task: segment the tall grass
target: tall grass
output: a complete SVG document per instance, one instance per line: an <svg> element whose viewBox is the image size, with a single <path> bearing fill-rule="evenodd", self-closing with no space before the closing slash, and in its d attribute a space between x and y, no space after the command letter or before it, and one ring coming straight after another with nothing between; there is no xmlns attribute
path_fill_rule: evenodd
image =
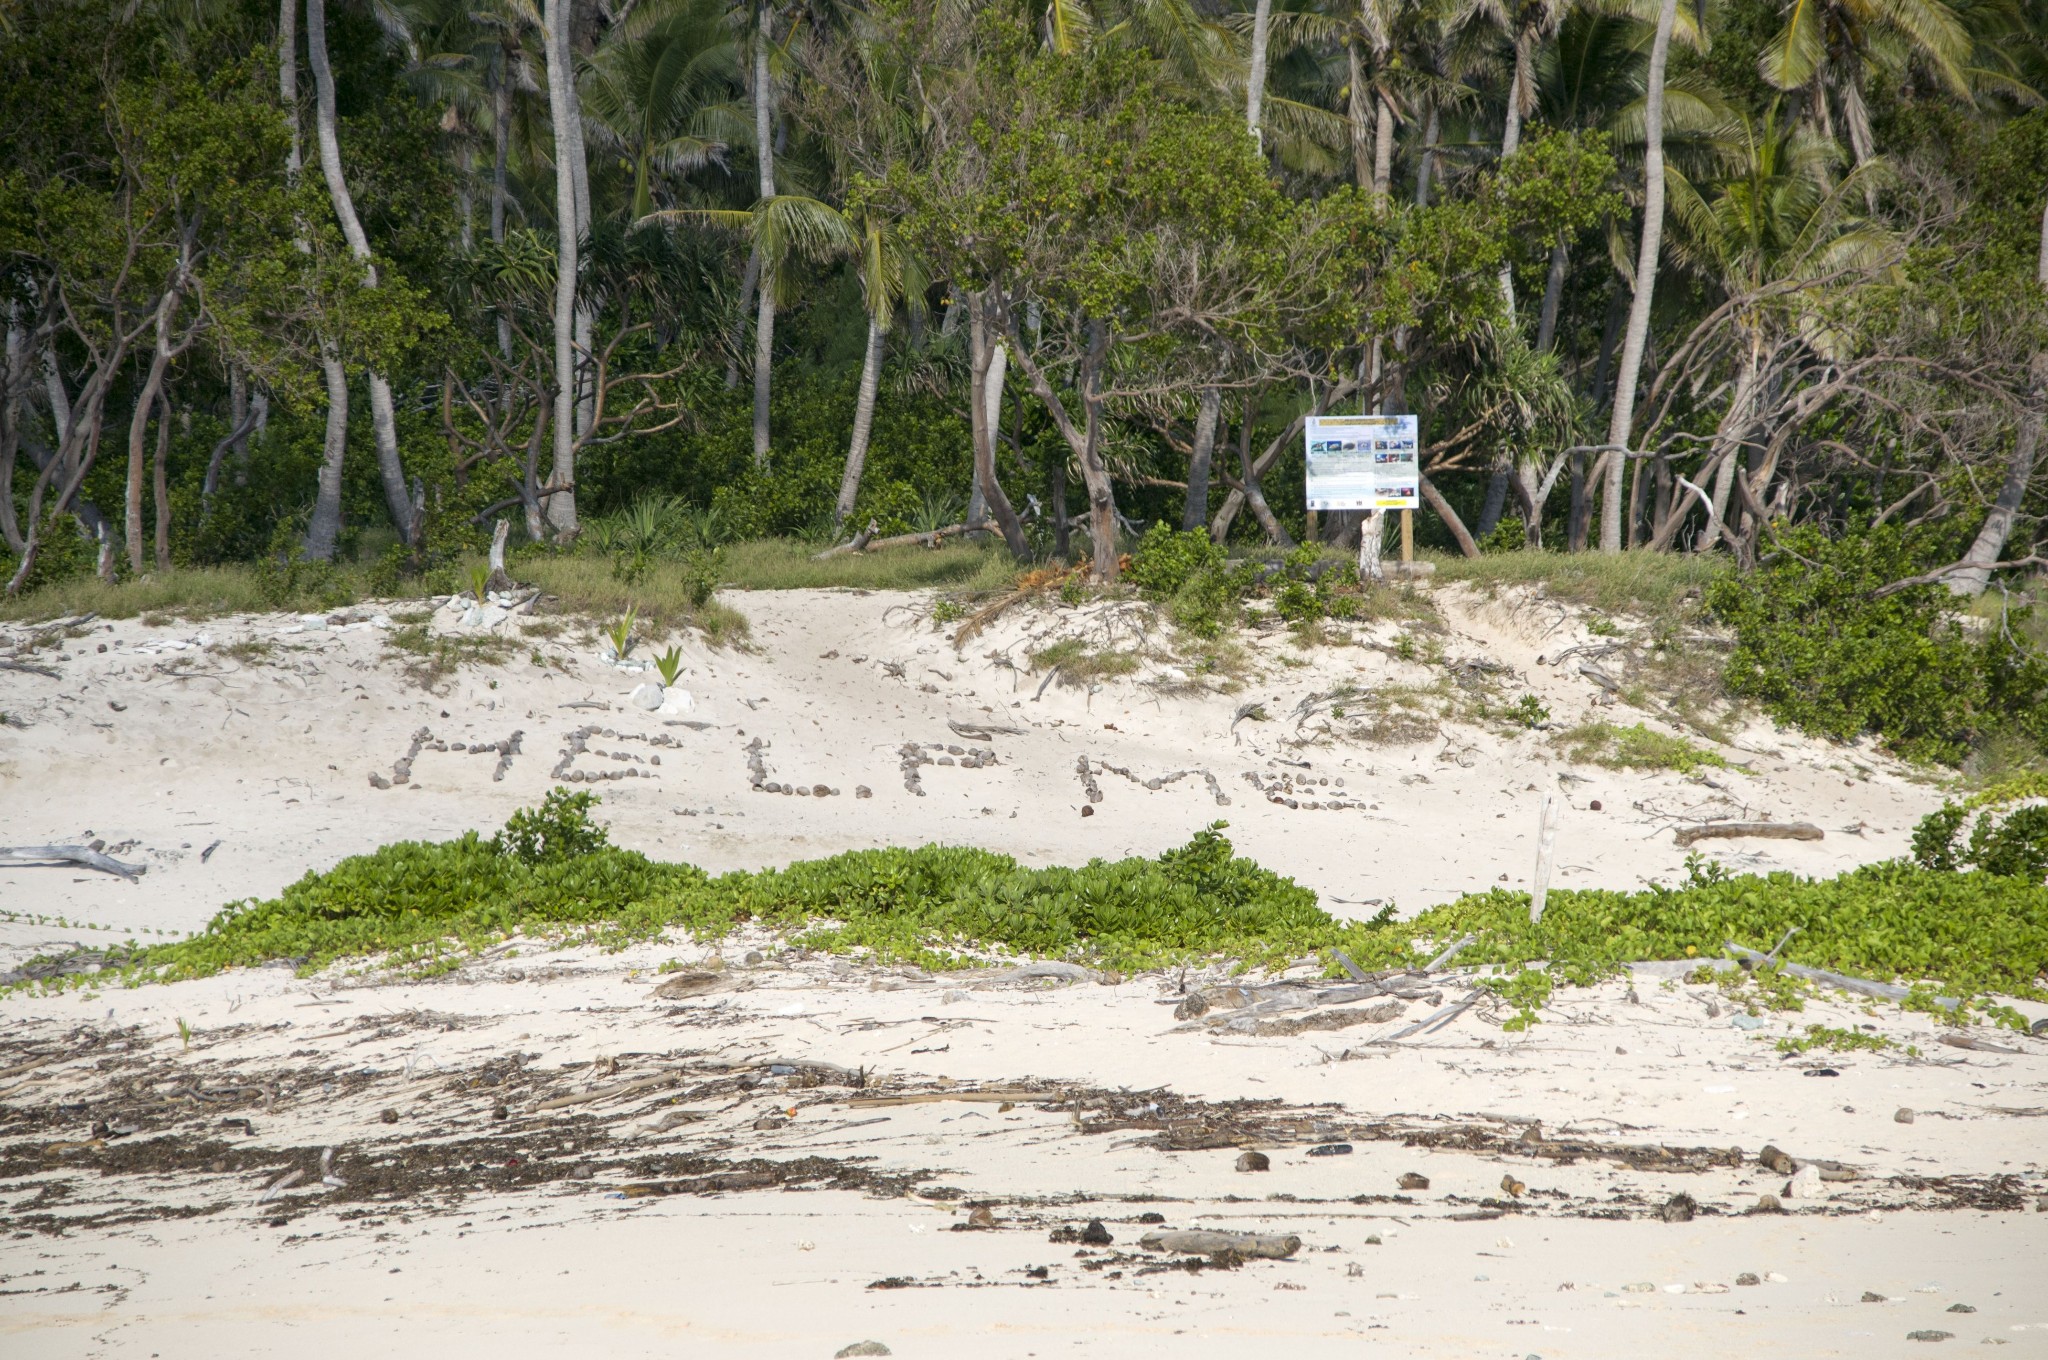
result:
<svg viewBox="0 0 2048 1360"><path fill-rule="evenodd" d="M713 599L696 604L692 565L673 558L650 558L629 582L617 572L611 559L582 554L524 557L511 567L512 574L523 583L538 587L544 594L543 605L549 613L608 617L622 614L630 605L645 623L659 630L696 626L716 646L746 638L748 624L742 613Z"/></svg>
<svg viewBox="0 0 2048 1360"><path fill-rule="evenodd" d="M176 569L110 585L93 575L61 580L15 598L0 597L0 621L35 621L91 612L105 618L132 618L146 613L194 621L234 613L303 612L332 608L364 597L368 590L365 569L338 565L300 583L284 583L247 565L235 565Z"/></svg>
<svg viewBox="0 0 2048 1360"><path fill-rule="evenodd" d="M907 590L942 587L964 590L996 590L1009 588L1018 570L999 539L982 542L950 542L936 549L905 547L867 554L846 554L815 561L816 547L780 538L733 544L723 550L722 581L731 588L750 590L841 587L880 590Z"/></svg>
<svg viewBox="0 0 2048 1360"><path fill-rule="evenodd" d="M1667 617L1679 613L1711 583L1733 569L1725 558L1702 558L1692 554L1635 550L1614 554L1597 552L1567 553L1525 550L1485 555L1475 559L1431 553L1417 555L1437 564L1434 580L1442 583L1465 582L1488 588L1516 585L1540 586L1552 597L1613 613Z"/></svg>

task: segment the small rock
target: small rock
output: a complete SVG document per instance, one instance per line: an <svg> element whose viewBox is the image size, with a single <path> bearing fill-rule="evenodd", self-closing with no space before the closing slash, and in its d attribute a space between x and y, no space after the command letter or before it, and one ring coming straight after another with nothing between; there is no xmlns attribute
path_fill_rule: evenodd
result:
<svg viewBox="0 0 2048 1360"><path fill-rule="evenodd" d="M1083 1244L1100 1246L1113 1244L1114 1239L1099 1219L1091 1219L1081 1233L1078 1240Z"/></svg>
<svg viewBox="0 0 2048 1360"><path fill-rule="evenodd" d="M1814 1199L1823 1197L1822 1180L1819 1168L1810 1163L1799 1168L1787 1183L1783 1193L1785 1198Z"/></svg>
<svg viewBox="0 0 2048 1360"><path fill-rule="evenodd" d="M1263 1172L1270 1169L1270 1159L1266 1154L1254 1151L1248 1151L1241 1154L1235 1163L1235 1169L1240 1172Z"/></svg>
<svg viewBox="0 0 2048 1360"><path fill-rule="evenodd" d="M1364 1244L1377 1246L1383 1244L1380 1234L1371 1234L1366 1237ZM1359 1274L1363 1273L1361 1269L1354 1268L1354 1273Z"/></svg>
<svg viewBox="0 0 2048 1360"><path fill-rule="evenodd" d="M1080 810L1080 816L1084 818L1091 817L1095 815L1093 804L1084 804Z"/></svg>
<svg viewBox="0 0 2048 1360"><path fill-rule="evenodd" d="M1665 1203L1658 1211L1658 1217L1663 1221L1669 1223L1683 1223L1692 1221L1697 1211L1697 1203L1691 1195L1681 1191Z"/></svg>
<svg viewBox="0 0 2048 1360"><path fill-rule="evenodd" d="M1752 1031L1763 1028L1768 1022L1765 1017L1746 1014L1737 1014L1731 1021L1733 1027L1746 1031Z"/></svg>
<svg viewBox="0 0 2048 1360"><path fill-rule="evenodd" d="M1736 1277L1735 1284L1742 1287L1756 1286L1760 1285L1761 1281L1759 1276L1752 1272L1742 1272Z"/></svg>
<svg viewBox="0 0 2048 1360"><path fill-rule="evenodd" d="M1915 1122L1915 1111L1908 1107L1900 1107L1893 1116L1894 1122L1902 1124L1911 1124Z"/></svg>
<svg viewBox="0 0 2048 1360"><path fill-rule="evenodd" d="M849 1344L835 1353L835 1360L844 1360L849 1357L888 1356L893 1354L889 1347L877 1341L869 1340Z"/></svg>
<svg viewBox="0 0 2048 1360"><path fill-rule="evenodd" d="M1911 1341L1924 1342L1937 1342L1953 1339L1954 1334L1945 1330L1931 1329L1920 1329L1906 1333L1906 1339Z"/></svg>
<svg viewBox="0 0 2048 1360"><path fill-rule="evenodd" d="M987 1206L979 1206L970 1213L967 1222L970 1227L981 1229L992 1229L996 1227L996 1220L991 1207Z"/></svg>
<svg viewBox="0 0 2048 1360"><path fill-rule="evenodd" d="M651 712L660 710L664 697L663 686L650 682L637 685L627 698L634 707Z"/></svg>
<svg viewBox="0 0 2048 1360"><path fill-rule="evenodd" d="M1312 1157L1323 1157L1349 1155L1354 1151L1352 1145L1347 1143L1334 1143L1315 1146L1309 1149L1306 1155Z"/></svg>
<svg viewBox="0 0 2048 1360"><path fill-rule="evenodd" d="M381 789L388 789L392 786L390 780L379 774L373 772L368 775L370 785L374 788Z"/></svg>
<svg viewBox="0 0 2048 1360"><path fill-rule="evenodd" d="M1864 1291L1860 1301L1864 1303L1886 1303L1890 1301L1888 1297L1874 1291Z"/></svg>
<svg viewBox="0 0 2048 1360"><path fill-rule="evenodd" d="M1419 1173L1409 1172L1399 1176L1398 1187L1403 1190L1419 1191L1428 1190L1430 1186L1429 1178Z"/></svg>
<svg viewBox="0 0 2048 1360"><path fill-rule="evenodd" d="M1784 1212L1782 1205L1776 1195L1765 1193L1760 1196L1753 1212L1774 1214Z"/></svg>
<svg viewBox="0 0 2048 1360"><path fill-rule="evenodd" d="M382 1123L389 1125L399 1122L399 1112L393 1108L386 1108L381 1112L380 1119Z"/></svg>
<svg viewBox="0 0 2048 1360"><path fill-rule="evenodd" d="M509 1119L509 1109L505 1104L500 1103L493 1106L492 1116L494 1120L503 1121Z"/></svg>
<svg viewBox="0 0 2048 1360"><path fill-rule="evenodd" d="M790 1121L784 1116L770 1114L762 1116L755 1121L752 1126L756 1131L771 1131L780 1129L786 1126Z"/></svg>
<svg viewBox="0 0 2048 1360"><path fill-rule="evenodd" d="M854 793L855 799L868 799L872 797L872 791L868 786L862 785L857 785Z"/></svg>
<svg viewBox="0 0 2048 1360"><path fill-rule="evenodd" d="M823 798L831 795L832 791L829 787L823 784L817 784L812 787L810 791L813 797Z"/></svg>
<svg viewBox="0 0 2048 1360"><path fill-rule="evenodd" d="M1946 1311L1955 1314L1971 1314L1977 1311L1974 1306L1959 1302L1950 1306Z"/></svg>
<svg viewBox="0 0 2048 1360"><path fill-rule="evenodd" d="M1192 992L1185 996L1175 1008L1174 1015L1176 1019L1183 1020L1197 1018L1208 1012L1210 1004L1201 992Z"/></svg>

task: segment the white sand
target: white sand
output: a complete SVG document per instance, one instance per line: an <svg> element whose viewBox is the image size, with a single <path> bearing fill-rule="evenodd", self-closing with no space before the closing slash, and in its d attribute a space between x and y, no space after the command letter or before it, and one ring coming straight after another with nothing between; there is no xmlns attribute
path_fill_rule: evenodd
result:
<svg viewBox="0 0 2048 1360"><path fill-rule="evenodd" d="M1483 1007L1425 1038L1375 1044L1415 1018L1286 1039L1173 1033L1178 978L973 989L780 952L751 938L723 948L741 987L674 1004L649 998L663 960L704 958L694 942L496 955L433 982L257 970L172 986L0 1000L0 1354L28 1356L711 1353L822 1357L870 1336L902 1356L955 1355L1264 1353L1604 1356L1737 1351L1793 1356L1916 1354L1918 1328L2048 1354L2045 1044L2002 1034L2015 1056L1942 1047L1927 1017L1824 998L1751 1034L1708 1012L1716 989L1649 978L1567 993L1526 1036ZM95 839L150 871L138 885L72 869L0 870L0 909L68 921L0 920L0 966L58 945L198 927L220 905L391 840L491 828L538 796L572 726L674 736L675 747L595 737L575 769L622 768L596 751L662 756L652 775L601 786L615 841L717 870L928 839L988 846L1037 864L1160 851L1221 816L1240 851L1317 889L1340 914L1415 908L1498 883L1527 886L1540 793L1566 797L1557 884L1623 887L1684 872L1669 818L1700 811L1815 821L1826 840L1705 842L1729 866L1821 873L1896 854L1939 794L1875 755L1750 727L1710 779L1566 767L1546 738L1457 725L1416 747L1324 740L1289 717L1308 693L1431 681L1444 673L1363 647L1317 649L1220 695L1155 684L1157 667L1088 694L1019 673L1045 615L1009 616L957 654L902 595L793 592L737 598L755 629L752 652L686 648L699 731L617 706L633 683L567 637L424 694L396 672L374 627L290 634L261 662L164 642L275 636L290 619L103 627L42 656L63 679L0 672L0 770L0 843ZM1574 619L1444 591L1447 658L1503 661L1561 724L1645 717L1538 657L1589 639ZM1125 1253L1150 1211L1173 1225L1299 1233L1296 1258L1190 1274L1119 1259L1094 1272L1048 1232L1101 1217ZM1165 1151L1147 1109L1162 1088L1181 1100L1283 1102L1248 1114L1274 1169L1236 1173L1237 1146ZM1552 1139L1749 1151L1741 1167L1657 1171L1499 1150L1537 1121ZM1054 1102L851 1105L862 1093L769 1072L778 1056L866 1068L873 1090L924 1093L1033 1083ZM1783 1216L1743 1213L1786 1182L1753 1162L1765 1142L1858 1172ZM624 1188L815 1156L789 1187L617 1199ZM1861 1025L1920 1051L1781 1057L1772 1041L1807 1024ZM421 753L409 788L373 789L421 725L450 743L525 739L501 784L491 754ZM1260 798L1244 775L1332 778L1367 809L1288 809ZM993 768L920 767L925 798L903 789L903 742L994 746ZM772 779L838 786L824 801L749 791L744 746L759 736ZM543 1112L542 1100L668 1073L677 1082ZM1077 757L1130 769L1096 775L1105 797L1085 819ZM1403 1146L1456 1128L1485 1134L1487 1151ZM1198 773L1151 792L1141 781L1206 768L1231 802L1219 808ZM946 720L1025 728L984 742L953 735ZM1680 1190L1702 1207L1690 1223L1650 1216ZM997 1231L950 1232L981 1201L995 1208ZM92 1147L92 1121L136 1122L138 1131ZM405 1180L392 1161L426 1149L434 1172ZM1307 1157L1331 1131L1350 1132L1349 1156ZM261 1187L290 1168L305 1179L260 1206ZM318 1185L322 1147L344 1186ZM1403 1171L1432 1185L1397 1201ZM1253 700L1273 720L1231 722ZM151 1141L186 1153L151 1165ZM704 1117L650 1132L677 1109Z"/></svg>

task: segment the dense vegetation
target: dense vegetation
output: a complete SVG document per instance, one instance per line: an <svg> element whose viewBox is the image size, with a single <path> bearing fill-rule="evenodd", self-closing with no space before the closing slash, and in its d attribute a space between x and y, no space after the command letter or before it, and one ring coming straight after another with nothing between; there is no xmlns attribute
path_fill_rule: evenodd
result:
<svg viewBox="0 0 2048 1360"><path fill-rule="evenodd" d="M614 847L590 817L593 795L556 790L539 809L517 813L499 836L396 844L307 876L273 899L232 904L192 939L140 948L129 955L129 978L178 979L286 958L314 970L339 959L377 956L402 966L437 970L514 933L623 945L675 928L714 940L747 923L787 933L796 944L949 968L990 952L1080 958L1118 969L1220 961L1275 967L1340 948L1365 967L1415 967L1450 940L1475 935L1460 963L1545 963L1563 980L1586 983L1631 960L1720 957L1727 941L1766 949L1797 927L1781 958L1868 977L1932 982L1955 994L2048 995L2048 830L2022 810L2005 818L2008 861L1965 870L1952 863L1871 865L1828 880L1727 875L1699 861L1686 884L1634 892L1552 890L1541 923L1530 923L1527 893L1495 889L1396 922L1390 909L1368 922L1342 922L1321 910L1312 892L1235 854L1219 823L1159 857L1030 870L1005 855L960 846L870 850L718 877Z"/></svg>
<svg viewBox="0 0 2048 1360"><path fill-rule="evenodd" d="M2016 0L967 0L546 0L542 3L19 0L0 16L0 566L10 598L82 577L118 581L258 562L267 598L295 604L440 578L511 517L527 557L597 558L623 583L667 571L687 594L719 579L721 545L985 523L1017 560L1083 562L1103 588L1148 526L1205 534L1220 549L1354 543L1384 518L1305 509L1301 418L1316 411L1417 411L1425 436L1419 542L1465 556L1630 550L1731 563L1710 604L1741 636L1731 682L1788 722L1948 761L1989 740L2040 741L2045 683L2025 620L1976 627L1967 602L2038 567L2048 333L2048 10ZM1305 617L1342 608L1320 576L1260 581L1183 541L1173 582L1141 581L1195 635L1221 630L1254 586Z"/></svg>

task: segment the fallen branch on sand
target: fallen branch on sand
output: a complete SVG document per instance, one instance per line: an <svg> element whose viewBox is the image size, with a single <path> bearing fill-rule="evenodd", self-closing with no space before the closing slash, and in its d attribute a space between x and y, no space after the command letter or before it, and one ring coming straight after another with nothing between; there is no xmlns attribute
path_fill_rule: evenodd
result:
<svg viewBox="0 0 2048 1360"><path fill-rule="evenodd" d="M907 546L937 547L947 538L970 532L992 531L996 526L985 520L972 523L960 523L929 531L875 539L863 534L848 542L814 554L812 560L824 560L841 555Z"/></svg>
<svg viewBox="0 0 2048 1360"><path fill-rule="evenodd" d="M535 1114L614 1097L627 1096L677 1083L683 1076L682 1069L672 1069L665 1072L600 1088L553 1098L539 1103L532 1108Z"/></svg>
<svg viewBox="0 0 2048 1360"><path fill-rule="evenodd" d="M879 1108L951 1101L989 1103L1003 1102L1018 1103L1048 1103L1061 1099L1057 1092L1016 1089L985 1089L981 1090L943 1091L887 1096L856 1097L845 1102L849 1108Z"/></svg>
<svg viewBox="0 0 2048 1360"><path fill-rule="evenodd" d="M132 865L115 860L87 846L69 845L44 845L17 847L0 847L0 868L80 866L115 875L133 882L147 872L147 865Z"/></svg>
<svg viewBox="0 0 2048 1360"><path fill-rule="evenodd" d="M1763 838L1805 841L1821 841L1824 837L1823 830L1809 823L1797 822L1729 822L1708 823L1677 828L1674 842L1680 847L1688 847L1700 840L1722 838Z"/></svg>
<svg viewBox="0 0 2048 1360"><path fill-rule="evenodd" d="M0 669L34 674L53 679L61 678L61 673L54 669L7 658L0 658Z"/></svg>
<svg viewBox="0 0 2048 1360"><path fill-rule="evenodd" d="M1248 1013L1238 1013L1203 1026L1213 1033L1243 1034L1253 1037L1288 1037L1310 1032L1339 1030L1363 1024L1384 1023L1398 1018L1406 1008L1407 1001L1393 1000L1375 1006L1321 1009L1299 1016L1270 1018Z"/></svg>
<svg viewBox="0 0 2048 1360"><path fill-rule="evenodd" d="M1245 1258L1288 1259L1300 1249L1301 1239L1293 1235L1273 1235L1195 1230L1164 1230L1145 1233L1138 1244L1143 1248L1171 1253L1212 1256L1228 1252Z"/></svg>
<svg viewBox="0 0 2048 1360"><path fill-rule="evenodd" d="M1892 1001L1901 1001L1910 995L1910 988L1879 982L1789 962L1776 962L1774 966L1783 973L1855 993ZM1747 965L1773 962L1772 957L1730 942L1723 946L1732 955ZM1954 1009L1962 1003L1960 998L1936 996L1932 1000L1945 1008Z"/></svg>

